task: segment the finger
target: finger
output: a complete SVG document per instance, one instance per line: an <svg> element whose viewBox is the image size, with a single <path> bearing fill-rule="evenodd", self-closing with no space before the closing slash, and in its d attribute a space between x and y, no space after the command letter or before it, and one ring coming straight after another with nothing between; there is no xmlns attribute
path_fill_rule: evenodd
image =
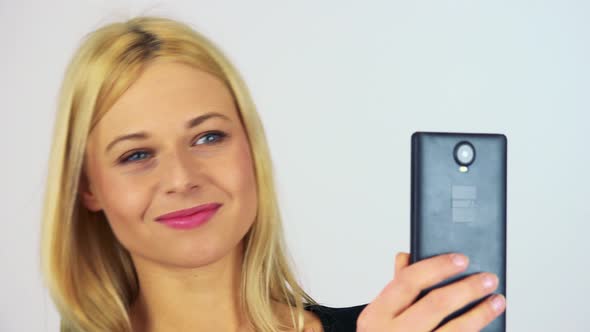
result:
<svg viewBox="0 0 590 332"><path fill-rule="evenodd" d="M388 313L393 316L397 315L407 308L418 296L420 291L436 284L466 269L468 262L468 258L461 254L444 254L417 262L401 269L396 277L389 283L386 286L369 306L372 306L371 311L377 313Z"/></svg>
<svg viewBox="0 0 590 332"><path fill-rule="evenodd" d="M435 331L437 332L466 331L479 331L489 324L503 312L506 306L505 299L502 295L497 294L492 296L476 306L464 314L450 321L440 328Z"/></svg>
<svg viewBox="0 0 590 332"><path fill-rule="evenodd" d="M395 264L395 268L394 277L398 274L401 269L404 268L409 265L410 256L408 253L400 252L396 254Z"/></svg>
<svg viewBox="0 0 590 332"><path fill-rule="evenodd" d="M498 279L494 274L488 273L478 273L462 280L434 290L429 293L397 317L399 324L411 324L419 331L430 331L436 327L446 316L462 308L466 305L476 300L480 299L494 291L498 285Z"/></svg>

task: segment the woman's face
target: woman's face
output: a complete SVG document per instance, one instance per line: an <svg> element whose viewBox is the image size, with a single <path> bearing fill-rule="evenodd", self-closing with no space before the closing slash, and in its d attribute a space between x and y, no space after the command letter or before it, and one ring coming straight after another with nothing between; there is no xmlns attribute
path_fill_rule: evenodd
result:
<svg viewBox="0 0 590 332"><path fill-rule="evenodd" d="M86 152L86 172L89 184L84 186L82 197L87 208L93 211L103 210L117 238L133 257L179 267L195 267L208 264L221 258L237 246L254 221L257 211L257 196L254 170L246 134L241 124L230 90L217 78L207 73L183 64L154 62L148 66L138 81L131 86L99 122L90 134ZM187 229L177 229L157 220L159 216L208 203L218 203L222 205L206 223Z"/></svg>

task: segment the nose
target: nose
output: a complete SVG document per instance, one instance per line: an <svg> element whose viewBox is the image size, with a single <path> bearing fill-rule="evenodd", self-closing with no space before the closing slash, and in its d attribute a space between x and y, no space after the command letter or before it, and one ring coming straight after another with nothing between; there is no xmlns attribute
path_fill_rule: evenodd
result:
<svg viewBox="0 0 590 332"><path fill-rule="evenodd" d="M172 152L162 160L161 176L162 186L167 194L178 193L184 194L190 192L199 186L197 172L198 174L198 165L192 160L187 152Z"/></svg>

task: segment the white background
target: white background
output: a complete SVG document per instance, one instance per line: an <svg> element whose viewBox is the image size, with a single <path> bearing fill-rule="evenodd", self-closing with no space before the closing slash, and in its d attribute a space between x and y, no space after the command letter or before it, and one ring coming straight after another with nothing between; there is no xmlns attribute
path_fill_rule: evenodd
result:
<svg viewBox="0 0 590 332"><path fill-rule="evenodd" d="M0 210L3 227L0 236L0 331L57 331L58 316L42 285L39 273L38 244L42 193L58 90L66 64L83 35L104 24L142 14L162 15L184 21L211 38L228 54L247 80L269 137L290 251L304 287L322 304L339 307L370 302L392 276L395 252L409 250L410 134L417 130L505 133L509 138L508 221L508 331L587 331L590 324L590 264L586 254L590 251L589 111L590 101L590 2L567 0L518 0L504 1L448 0L347 2L341 1L15 1L0 0Z"/></svg>

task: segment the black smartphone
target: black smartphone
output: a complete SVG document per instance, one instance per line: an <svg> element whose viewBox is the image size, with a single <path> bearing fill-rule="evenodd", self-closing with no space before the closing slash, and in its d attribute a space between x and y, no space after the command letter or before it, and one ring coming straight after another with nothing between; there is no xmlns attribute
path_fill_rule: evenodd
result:
<svg viewBox="0 0 590 332"><path fill-rule="evenodd" d="M411 236L410 263L442 254L457 252L467 255L470 261L468 268L462 273L422 291L416 301L433 289L443 286L479 272L493 272L499 277L499 284L495 293L506 295L506 232L507 222L506 215L507 193L507 137L501 134L424 132L415 132L411 139ZM481 331L488 332L505 332L505 312ZM447 316L438 326L442 326L450 320L466 312L488 297L486 296Z"/></svg>

